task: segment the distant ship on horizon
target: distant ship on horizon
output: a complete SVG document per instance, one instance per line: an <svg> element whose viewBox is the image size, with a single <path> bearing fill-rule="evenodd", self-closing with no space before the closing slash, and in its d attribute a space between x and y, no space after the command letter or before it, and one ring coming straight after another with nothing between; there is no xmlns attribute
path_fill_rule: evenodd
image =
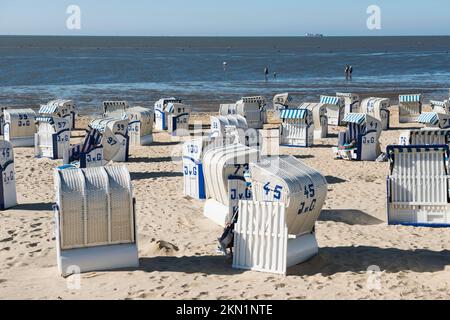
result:
<svg viewBox="0 0 450 320"><path fill-rule="evenodd" d="M305 37L311 37L320 38L324 36L323 34L315 34L311 33L307 33L306 32Z"/></svg>

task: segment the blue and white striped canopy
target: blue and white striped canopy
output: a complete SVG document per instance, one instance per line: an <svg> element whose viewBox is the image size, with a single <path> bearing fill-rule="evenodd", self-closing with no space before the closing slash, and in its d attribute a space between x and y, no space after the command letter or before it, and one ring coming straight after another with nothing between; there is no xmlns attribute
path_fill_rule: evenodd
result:
<svg viewBox="0 0 450 320"><path fill-rule="evenodd" d="M285 110L281 110L281 114L280 115L281 119L302 119L306 118L308 111L309 110L303 109L283 109Z"/></svg>
<svg viewBox="0 0 450 320"><path fill-rule="evenodd" d="M339 97L327 96L321 96L320 99L320 103L335 105L339 105L340 99Z"/></svg>
<svg viewBox="0 0 450 320"><path fill-rule="evenodd" d="M422 113L418 118L417 122L420 123L432 124L435 125L439 123L439 117L437 113L433 112L424 112L426 113Z"/></svg>
<svg viewBox="0 0 450 320"><path fill-rule="evenodd" d="M42 114L52 114L56 112L58 108L58 105L56 104L48 104L46 105L41 105L40 110L39 108L39 113Z"/></svg>
<svg viewBox="0 0 450 320"><path fill-rule="evenodd" d="M362 113L349 113L344 117L343 122L351 123L355 123L359 125L363 124L366 120L366 114Z"/></svg>
<svg viewBox="0 0 450 320"><path fill-rule="evenodd" d="M399 98L399 102L407 103L410 102L421 102L422 98L422 95L420 94L415 94L411 95L400 95Z"/></svg>

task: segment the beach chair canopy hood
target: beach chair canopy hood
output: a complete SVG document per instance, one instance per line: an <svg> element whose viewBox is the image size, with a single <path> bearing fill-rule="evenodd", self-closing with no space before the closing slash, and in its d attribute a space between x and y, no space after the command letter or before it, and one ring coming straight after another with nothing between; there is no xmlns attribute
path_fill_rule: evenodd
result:
<svg viewBox="0 0 450 320"><path fill-rule="evenodd" d="M253 196L254 200L259 201L282 201L286 206L286 218L289 234L298 236L312 232L316 221L320 215L321 209L325 201L327 192L327 182L323 175L292 156L283 156L281 157L273 157L265 159L258 163L251 163L250 167Z"/></svg>

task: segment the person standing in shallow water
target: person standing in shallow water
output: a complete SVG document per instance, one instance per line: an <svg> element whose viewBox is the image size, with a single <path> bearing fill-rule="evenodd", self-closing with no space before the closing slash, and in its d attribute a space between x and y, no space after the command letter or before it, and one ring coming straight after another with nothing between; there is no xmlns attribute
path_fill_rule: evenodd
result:
<svg viewBox="0 0 450 320"><path fill-rule="evenodd" d="M347 82L349 79L349 65L346 65L345 68L345 76Z"/></svg>
<svg viewBox="0 0 450 320"><path fill-rule="evenodd" d="M268 80L269 70L270 69L266 66L264 70L264 75L266 83Z"/></svg>
<svg viewBox="0 0 450 320"><path fill-rule="evenodd" d="M349 79L352 80L353 67L351 65L349 68Z"/></svg>

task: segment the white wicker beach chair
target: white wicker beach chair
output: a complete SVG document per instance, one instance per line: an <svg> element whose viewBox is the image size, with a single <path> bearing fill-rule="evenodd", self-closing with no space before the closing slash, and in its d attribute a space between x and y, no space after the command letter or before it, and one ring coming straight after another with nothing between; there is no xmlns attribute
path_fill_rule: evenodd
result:
<svg viewBox="0 0 450 320"><path fill-rule="evenodd" d="M124 114L129 108L129 105L127 101L104 101L102 104L103 112L103 116L106 117L110 117L114 115L120 114Z"/></svg>
<svg viewBox="0 0 450 320"><path fill-rule="evenodd" d="M232 143L231 139L223 137L203 137L199 138L193 139L184 143L183 148L183 165L184 187L184 195L195 199L206 200L206 189L204 176L203 157L207 150L218 147L231 144Z"/></svg>
<svg viewBox="0 0 450 320"><path fill-rule="evenodd" d="M154 111L150 109L137 106L137 107L128 108L125 112L125 116L129 119L128 131L131 145L144 146L151 145L153 142L153 133Z"/></svg>
<svg viewBox="0 0 450 320"><path fill-rule="evenodd" d="M350 113L345 116L342 123L347 123L347 131L338 133L338 146L331 149L336 158L348 160L369 161L375 161L381 153L379 140L382 130L380 121L369 115L360 113Z"/></svg>
<svg viewBox="0 0 450 320"><path fill-rule="evenodd" d="M339 126L343 125L342 121L345 115L345 103L344 98L340 97L328 96L322 96L324 95L320 96L320 103L322 103L326 105L327 110L328 124L331 125L335 126Z"/></svg>
<svg viewBox="0 0 450 320"><path fill-rule="evenodd" d="M129 139L128 128L129 122L128 118L104 118L93 120L89 126L90 130L95 129L101 134L99 142L103 147L103 155L105 160L108 161L124 162L128 161L129 153Z"/></svg>
<svg viewBox="0 0 450 320"><path fill-rule="evenodd" d="M240 144L233 144L210 149L204 153L203 166L206 189L208 199L205 204L204 211L204 215L219 225L224 226L230 221L233 214L237 209L238 201L251 198L251 193L248 192L244 175L249 169L249 163L259 161L259 151Z"/></svg>
<svg viewBox="0 0 450 320"><path fill-rule="evenodd" d="M0 186L0 210L4 210L13 207L17 205L16 185L14 165L14 160L13 145L9 142L4 140L0 140L0 174L2 178Z"/></svg>
<svg viewBox="0 0 450 320"><path fill-rule="evenodd" d="M314 136L314 141L320 140L328 137L328 124L327 109L326 104L320 103L302 103L297 109L307 109L311 111L313 116Z"/></svg>
<svg viewBox="0 0 450 320"><path fill-rule="evenodd" d="M170 97L172 98L163 98L155 102L154 110L155 112L155 129L158 130L167 130L168 128L168 117L170 113L167 109L169 105L169 104L176 103L182 103L182 100L174 97Z"/></svg>
<svg viewBox="0 0 450 320"><path fill-rule="evenodd" d="M438 113L446 114L450 114L450 100L440 101L431 100L430 102L430 106L432 111Z"/></svg>
<svg viewBox="0 0 450 320"><path fill-rule="evenodd" d="M71 123L70 125L71 118L64 118L48 116L39 116L37 119L38 131L35 135L35 157L46 157L52 159L63 159L65 154L69 151L70 145L70 140L71 130L70 132Z"/></svg>
<svg viewBox="0 0 450 320"><path fill-rule="evenodd" d="M71 100L67 100L59 99L48 102L46 105L41 105L38 113L42 117L48 117L63 118L67 120L69 124L69 129L71 130L75 129L76 113L76 104Z"/></svg>
<svg viewBox="0 0 450 320"><path fill-rule="evenodd" d="M420 130L419 129L413 130L407 130L400 133L399 144L404 146L409 145L442 145L449 144L450 140L450 129L437 129L427 128Z"/></svg>
<svg viewBox="0 0 450 320"><path fill-rule="evenodd" d="M345 109L344 116L348 114L349 113L360 113L360 98L358 94L350 93L341 93L339 92L335 94L337 97L342 98L344 99Z"/></svg>
<svg viewBox="0 0 450 320"><path fill-rule="evenodd" d="M311 147L314 143L314 132L313 113L308 109L285 109L280 111L281 125L280 133L281 143L282 146L299 147Z"/></svg>
<svg viewBox="0 0 450 320"><path fill-rule="evenodd" d="M315 235L315 225L325 201L327 192L327 182L323 175L291 156L263 159L260 163L251 163L250 167L253 201L239 201L239 212L235 232L233 267L237 268L285 274L288 267L305 261L318 253L318 247Z"/></svg>
<svg viewBox="0 0 450 320"><path fill-rule="evenodd" d="M425 125L426 128L430 128L445 129L450 128L450 114L441 113L433 112L423 112L418 118L417 122Z"/></svg>
<svg viewBox="0 0 450 320"><path fill-rule="evenodd" d="M189 125L190 115L192 111L191 107L181 103L170 103L166 109L166 112L168 112L168 133L174 136L190 136L189 129Z"/></svg>
<svg viewBox="0 0 450 320"><path fill-rule="evenodd" d="M264 97L260 96L256 96L252 97L244 97L242 98L234 104L221 104L220 106L219 115L223 116L234 115L239 115L245 118L246 123L248 128L255 129L262 129L264 125L267 121L267 116L265 108L266 103Z"/></svg>
<svg viewBox="0 0 450 320"><path fill-rule="evenodd" d="M292 98L289 93L282 93L274 96L273 101L273 109L276 111L282 110L283 109L287 109L291 107L289 105L292 100Z"/></svg>
<svg viewBox="0 0 450 320"><path fill-rule="evenodd" d="M387 146L387 155L390 162L390 172L387 180L388 200L388 220L389 224L400 224L418 226L434 226L439 227L443 226L450 227L449 178L448 169L449 149L448 145L412 145L410 146Z"/></svg>
<svg viewBox="0 0 450 320"><path fill-rule="evenodd" d="M4 140L10 141L14 147L34 147L34 135L36 132L36 116L35 112L31 109L4 109L4 126L3 130L4 134Z"/></svg>
<svg viewBox="0 0 450 320"><path fill-rule="evenodd" d="M399 95L399 123L409 123L416 122L418 118L422 112L422 94L409 94L405 95Z"/></svg>
<svg viewBox="0 0 450 320"><path fill-rule="evenodd" d="M139 265L137 243L134 202L130 177L128 170L122 166L109 166L104 167L81 169L70 167L63 167L55 170L56 203L55 208L55 217L57 260L59 271L64 277L68 275L75 270L86 272L136 267Z"/></svg>
<svg viewBox="0 0 450 320"><path fill-rule="evenodd" d="M386 98L371 97L371 98L364 99L361 103L360 108L360 113L365 113L377 119L381 122L382 130L388 130L390 126L390 99Z"/></svg>

